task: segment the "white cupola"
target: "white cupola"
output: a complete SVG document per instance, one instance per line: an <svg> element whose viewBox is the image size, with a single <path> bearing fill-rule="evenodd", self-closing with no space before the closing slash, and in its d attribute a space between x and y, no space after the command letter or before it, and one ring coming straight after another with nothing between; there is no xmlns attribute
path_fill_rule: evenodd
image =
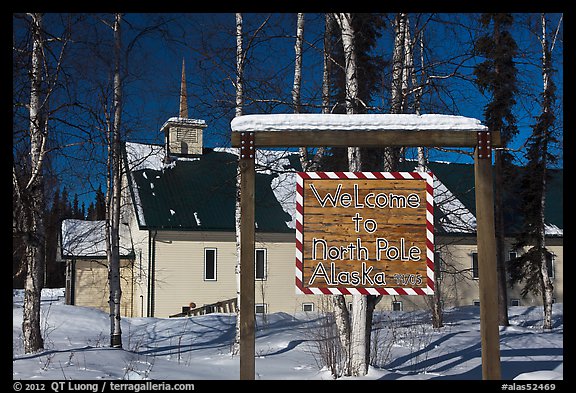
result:
<svg viewBox="0 0 576 393"><path fill-rule="evenodd" d="M188 118L188 113L185 72L185 64L183 59L182 66L182 73L180 95L180 101L179 116L170 118L165 122L160 131L165 133L165 141L166 157L172 156L181 157L197 156L202 154L203 142L203 129L207 126L205 121L200 119L192 119Z"/></svg>

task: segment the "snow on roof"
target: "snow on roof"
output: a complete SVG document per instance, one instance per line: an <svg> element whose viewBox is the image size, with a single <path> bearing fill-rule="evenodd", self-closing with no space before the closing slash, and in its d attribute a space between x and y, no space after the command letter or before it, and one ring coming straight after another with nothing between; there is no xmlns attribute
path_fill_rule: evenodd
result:
<svg viewBox="0 0 576 393"><path fill-rule="evenodd" d="M296 178L294 170L290 166L288 156L295 153L290 151L278 150L256 149L256 161L257 171L269 173L274 172L279 175L273 179L272 184L274 195L281 205L284 211L292 217L292 221L286 223L289 228L295 229L296 213ZM449 233L474 233L476 230L476 218L456 196L434 175L434 202L437 207L442 213L438 224L441 225L443 230ZM238 148L214 148L215 151L225 152L238 155Z"/></svg>
<svg viewBox="0 0 576 393"><path fill-rule="evenodd" d="M442 216L438 218L438 223L447 233L474 233L476 230L476 218L456 196L434 175L434 202L440 211Z"/></svg>
<svg viewBox="0 0 576 393"><path fill-rule="evenodd" d="M178 117L171 117L164 123L160 130L164 130L165 127L171 123L178 123L182 124L193 125L202 127L206 127L207 125L205 121L206 120L198 119L194 119Z"/></svg>
<svg viewBox="0 0 576 393"><path fill-rule="evenodd" d="M90 257L106 257L105 224L105 220L91 221L86 221L78 219L64 219L62 223L61 231L62 237L61 247L63 256ZM132 254L132 248L129 236L124 236L121 232L120 241L120 256L126 256Z"/></svg>
<svg viewBox="0 0 576 393"><path fill-rule="evenodd" d="M430 114L419 115L411 114L356 114L352 115L342 114L265 114L263 115L245 115L234 118L231 122L232 131L285 131L289 130L308 131L326 130L337 131L364 130L450 130L473 131L483 131L487 129L478 119L461 116Z"/></svg>
<svg viewBox="0 0 576 393"><path fill-rule="evenodd" d="M126 142L126 152L129 165L129 169L131 172L143 169L150 169L161 170L165 166L164 161L165 154L163 146L139 143L131 142Z"/></svg>
<svg viewBox="0 0 576 393"><path fill-rule="evenodd" d="M291 229L295 229L296 206L295 202L296 192L296 179L295 172L290 163L289 156L297 153L293 151L282 150L256 149L256 168L259 173L276 173L277 177L272 180L272 191L285 212L293 219L285 224ZM474 233L476 229L476 219L474 214L434 175L434 201L441 214L438 218L438 223L447 233ZM132 170L145 169L163 170L175 163L167 165L163 162L164 154L161 146L148 145L136 143L126 143ZM546 235L563 236L563 230L554 225L546 225ZM216 147L213 151L239 155L239 148ZM136 193L136 208L142 224L145 225L143 213ZM446 116L440 115L429 115L432 119ZM264 116L262 115L246 115L235 119L245 118L249 116ZM470 119L457 116L448 116L452 118ZM266 115L275 117L281 119L281 115ZM245 127L250 122L245 122ZM455 125L457 119L453 119ZM436 124L440 124L439 120Z"/></svg>
<svg viewBox="0 0 576 393"><path fill-rule="evenodd" d="M563 236L563 229L562 229L557 226L553 224L545 224L545 234L549 236Z"/></svg>
<svg viewBox="0 0 576 393"><path fill-rule="evenodd" d="M297 154L293 151L281 150L256 149L256 171L269 174L274 172L278 175L272 181L271 185L273 193L285 212L289 214L292 219L290 222L286 222L287 226L292 229L296 229L296 205L295 201L296 195L296 176L288 158L292 154ZM213 148L217 152L223 152L239 156L239 148Z"/></svg>

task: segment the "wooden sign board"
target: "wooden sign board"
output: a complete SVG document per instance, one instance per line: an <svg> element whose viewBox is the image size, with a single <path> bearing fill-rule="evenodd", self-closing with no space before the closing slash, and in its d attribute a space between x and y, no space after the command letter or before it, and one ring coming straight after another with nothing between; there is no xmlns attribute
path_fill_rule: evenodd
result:
<svg viewBox="0 0 576 393"><path fill-rule="evenodd" d="M302 294L346 294L429 295L434 292L433 183L433 174L426 172L301 172L297 174L296 263L296 292Z"/></svg>

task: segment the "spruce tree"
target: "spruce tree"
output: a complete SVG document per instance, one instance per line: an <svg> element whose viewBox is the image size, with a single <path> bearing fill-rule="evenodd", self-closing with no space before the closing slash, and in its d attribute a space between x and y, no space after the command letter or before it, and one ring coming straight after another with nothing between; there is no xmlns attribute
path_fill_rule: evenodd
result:
<svg viewBox="0 0 576 393"><path fill-rule="evenodd" d="M87 219L91 221L96 220L95 215L95 209L94 202L91 202L88 207L87 210L86 215Z"/></svg>
<svg viewBox="0 0 576 393"><path fill-rule="evenodd" d="M96 191L95 202L94 210L95 208L95 215L94 219L97 220L104 220L106 216L106 207L105 196L101 189L101 185Z"/></svg>
<svg viewBox="0 0 576 393"><path fill-rule="evenodd" d="M549 146L558 142L553 132L556 119L554 109L556 86L551 76L553 72L551 47L546 38L546 21L544 13L542 19L542 63L543 89L541 104L541 112L537 119L527 143L526 157L528 162L521 178L521 203L524 222L521 231L518 235L514 246L516 250L528 249L527 252L510 261L510 274L512 283L524 283L521 295L525 296L530 292L542 295L544 310L544 329L552 329L552 322L553 285L550 278L551 272L548 271L547 260L551 256L546 247L545 236L545 226L546 186L548 182L549 174L547 170L548 165L556 162L556 158L551 152Z"/></svg>
<svg viewBox="0 0 576 393"><path fill-rule="evenodd" d="M477 64L474 70L475 81L481 92L490 94L490 101L484 106L484 120L489 130L500 131L502 147L506 148L510 142L518 133L513 108L516 103L515 96L517 92L516 80L517 70L514 60L517 50L517 45L509 30L513 23L513 15L505 13L484 13L480 19L481 24L488 32L476 40L475 45L476 54L485 58L483 62ZM515 168L513 164L513 156L505 149L495 150L495 182L496 186L494 191L495 201L495 225L497 252L498 286L499 307L498 312L500 326L509 326L507 304L507 278L504 256L504 241L506 222L503 210L504 205L515 206L511 204L506 204L506 194L510 194L508 179L515 177Z"/></svg>

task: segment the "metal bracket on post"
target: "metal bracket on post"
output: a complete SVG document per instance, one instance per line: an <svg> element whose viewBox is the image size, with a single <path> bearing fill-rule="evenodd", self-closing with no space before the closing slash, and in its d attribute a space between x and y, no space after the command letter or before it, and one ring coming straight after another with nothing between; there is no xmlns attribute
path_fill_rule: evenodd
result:
<svg viewBox="0 0 576 393"><path fill-rule="evenodd" d="M480 131L477 133L477 137L478 159L491 159L492 155L491 136L491 131Z"/></svg>
<svg viewBox="0 0 576 393"><path fill-rule="evenodd" d="M240 137L241 142L240 151L240 159L250 159L254 160L255 156L254 139L254 132L241 132Z"/></svg>

